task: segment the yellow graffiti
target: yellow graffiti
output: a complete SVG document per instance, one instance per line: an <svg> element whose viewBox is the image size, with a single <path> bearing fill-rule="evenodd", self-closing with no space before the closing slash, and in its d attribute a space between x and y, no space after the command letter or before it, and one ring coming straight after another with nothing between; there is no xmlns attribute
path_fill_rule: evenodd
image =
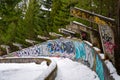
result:
<svg viewBox="0 0 120 80"><path fill-rule="evenodd" d="M106 22L106 21L102 19L97 16L90 15L90 14L76 9L72 9L71 12L72 15L77 17L82 18L95 23L103 25L111 25L111 23L110 22Z"/></svg>
<svg viewBox="0 0 120 80"><path fill-rule="evenodd" d="M76 13L76 12L77 11L73 10L71 11L74 16Z"/></svg>
<svg viewBox="0 0 120 80"><path fill-rule="evenodd" d="M78 10L74 10L74 8L71 12L71 14L75 16L80 17L82 16L82 13Z"/></svg>
<svg viewBox="0 0 120 80"><path fill-rule="evenodd" d="M82 13L82 17L86 19L87 19L87 17L85 13Z"/></svg>
<svg viewBox="0 0 120 80"><path fill-rule="evenodd" d="M94 19L95 23L102 24L102 25L106 25L107 23L99 18L100 17L94 17Z"/></svg>
<svg viewBox="0 0 120 80"><path fill-rule="evenodd" d="M81 12L79 11L77 11L77 16L80 17L81 16Z"/></svg>

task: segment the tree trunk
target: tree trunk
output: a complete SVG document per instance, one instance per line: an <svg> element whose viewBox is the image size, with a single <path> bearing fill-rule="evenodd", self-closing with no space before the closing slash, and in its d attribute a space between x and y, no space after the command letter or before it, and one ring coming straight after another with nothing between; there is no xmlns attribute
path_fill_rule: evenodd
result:
<svg viewBox="0 0 120 80"><path fill-rule="evenodd" d="M120 5L120 0L119 0L117 6L118 4L117 9L117 17L116 21L117 25L116 27L115 40L117 48L116 46L115 50L115 55L114 53L115 59L115 66L119 75L120 75L120 7L119 3Z"/></svg>

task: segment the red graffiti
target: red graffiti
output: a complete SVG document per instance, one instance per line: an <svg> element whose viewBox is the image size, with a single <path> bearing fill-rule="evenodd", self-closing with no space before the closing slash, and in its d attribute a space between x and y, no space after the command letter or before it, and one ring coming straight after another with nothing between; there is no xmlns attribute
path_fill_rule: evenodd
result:
<svg viewBox="0 0 120 80"><path fill-rule="evenodd" d="M107 52L112 54L115 47L115 46L116 45L111 42L105 42L104 44L106 51Z"/></svg>

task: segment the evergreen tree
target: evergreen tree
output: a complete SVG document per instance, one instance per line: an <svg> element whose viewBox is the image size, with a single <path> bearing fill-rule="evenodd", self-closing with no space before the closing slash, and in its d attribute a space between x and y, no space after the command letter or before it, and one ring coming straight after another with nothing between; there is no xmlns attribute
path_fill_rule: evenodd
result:
<svg viewBox="0 0 120 80"><path fill-rule="evenodd" d="M53 27L51 25L51 20L50 15L52 4L52 0L41 0L41 13L44 14L40 16L43 16L44 22L43 23L47 24L43 26L45 35L48 36L48 32L52 29L49 28Z"/></svg>
<svg viewBox="0 0 120 80"><path fill-rule="evenodd" d="M1 27L0 31L1 35L0 34L1 38L0 36L1 43L3 43L7 44L11 42L13 40L14 40L15 35L11 34L15 32L15 29L19 21L20 17L20 13L18 9L16 8L15 8L18 2L20 2L20 0L1 0L0 3L0 18L1 16L0 23L0 29Z"/></svg>
<svg viewBox="0 0 120 80"><path fill-rule="evenodd" d="M62 1L64 0L56 0L58 1L54 0L53 1L51 15L52 23L54 24L51 24L55 27L53 27L54 29L52 30L56 31L57 30L58 32L58 28L64 27L70 23L70 6L73 6L77 3L73 2L70 2L70 0Z"/></svg>
<svg viewBox="0 0 120 80"><path fill-rule="evenodd" d="M25 38L35 38L36 36L36 34L34 30L37 28L35 27L39 25L37 25L38 23L37 24L38 20L39 8L40 7L38 3L37 4L37 0L29 0L29 4L27 10L26 9L25 19L23 20L24 22L23 26L25 27L23 28L25 31L25 36L24 34ZM39 21L39 23L40 23L40 22Z"/></svg>

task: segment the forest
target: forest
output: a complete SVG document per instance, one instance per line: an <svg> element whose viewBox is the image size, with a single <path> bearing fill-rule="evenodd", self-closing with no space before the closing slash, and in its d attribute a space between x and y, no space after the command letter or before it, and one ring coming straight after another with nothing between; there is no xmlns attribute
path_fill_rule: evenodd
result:
<svg viewBox="0 0 120 80"><path fill-rule="evenodd" d="M37 40L39 43L43 41L39 40L38 41L37 35L40 35L48 37L51 36L47 33L52 32L60 33L58 31L59 28L65 28L66 26L66 25L70 24L70 22L74 20L90 26L90 22L88 22L84 20L76 18L70 15L70 8L73 7L78 7L101 15L115 19L117 18L116 14L117 14L116 10L117 6L117 1L119 0L0 0L0 45L3 44L9 45L12 47L13 47L12 44L14 42L23 44L24 47L28 47L29 46L28 43L25 42L25 39L28 39ZM17 49L15 48L12 49L14 50L13 51ZM94 28L94 25L93 26ZM96 25L95 26L96 28Z"/></svg>

